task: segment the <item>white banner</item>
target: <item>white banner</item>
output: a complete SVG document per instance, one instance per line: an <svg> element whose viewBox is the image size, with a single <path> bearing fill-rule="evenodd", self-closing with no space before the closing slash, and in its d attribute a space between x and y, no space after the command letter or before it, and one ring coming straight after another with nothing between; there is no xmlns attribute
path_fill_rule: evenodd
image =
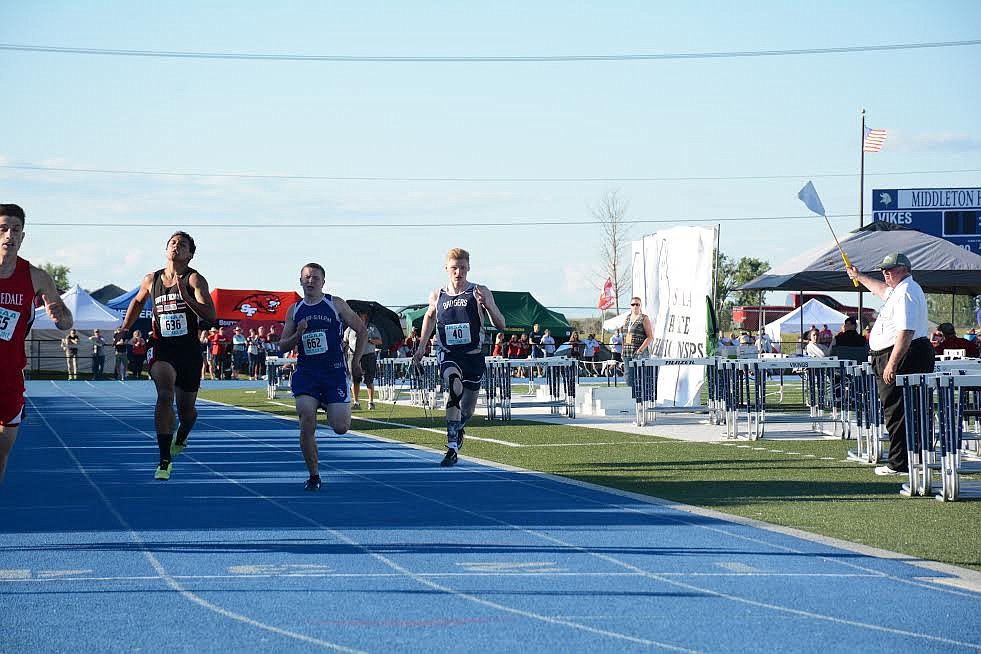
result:
<svg viewBox="0 0 981 654"><path fill-rule="evenodd" d="M711 296L714 238L713 229L697 227L674 227L632 242L633 295L642 298L643 312L650 317L653 330L652 356L668 358L693 358L707 356L706 347L709 329L705 297ZM671 366L659 370L658 391L659 402L675 406L698 406L704 379L704 368L700 366Z"/></svg>

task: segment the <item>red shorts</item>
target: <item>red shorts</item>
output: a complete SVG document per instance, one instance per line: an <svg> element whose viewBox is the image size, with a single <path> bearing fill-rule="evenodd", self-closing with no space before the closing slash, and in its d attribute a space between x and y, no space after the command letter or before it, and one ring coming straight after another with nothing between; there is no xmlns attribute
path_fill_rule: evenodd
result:
<svg viewBox="0 0 981 654"><path fill-rule="evenodd" d="M20 384L8 385L0 385L0 426L15 426L20 423L25 403L24 396L24 390L23 379L21 376Z"/></svg>

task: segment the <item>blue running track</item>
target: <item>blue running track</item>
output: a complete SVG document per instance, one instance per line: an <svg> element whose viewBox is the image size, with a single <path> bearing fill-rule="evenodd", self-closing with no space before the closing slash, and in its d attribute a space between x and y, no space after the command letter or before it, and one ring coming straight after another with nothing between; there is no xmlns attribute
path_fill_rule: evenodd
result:
<svg viewBox="0 0 981 654"><path fill-rule="evenodd" d="M31 382L27 414L0 494L0 652L316 652L587 652L597 654L649 651L718 652L981 652L981 594L956 585L957 578L897 557L879 557L644 498L466 460L450 470L438 466L442 454L355 433L320 432L323 491L306 494L295 421L199 401L200 420L168 483L152 480L157 454L152 420L153 396L149 383Z"/></svg>

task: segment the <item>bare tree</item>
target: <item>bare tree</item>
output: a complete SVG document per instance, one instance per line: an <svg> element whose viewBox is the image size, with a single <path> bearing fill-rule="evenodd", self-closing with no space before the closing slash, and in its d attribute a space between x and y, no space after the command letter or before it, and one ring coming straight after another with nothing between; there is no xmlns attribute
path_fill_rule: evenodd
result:
<svg viewBox="0 0 981 654"><path fill-rule="evenodd" d="M618 189L606 193L596 205L591 208L592 215L601 226L603 234L600 248L602 264L600 272L601 285L608 278L612 280L614 294L616 298L616 313L620 314L620 297L630 292L631 272L629 266L629 254L626 250L629 243L629 226L626 220L627 202L620 197Z"/></svg>

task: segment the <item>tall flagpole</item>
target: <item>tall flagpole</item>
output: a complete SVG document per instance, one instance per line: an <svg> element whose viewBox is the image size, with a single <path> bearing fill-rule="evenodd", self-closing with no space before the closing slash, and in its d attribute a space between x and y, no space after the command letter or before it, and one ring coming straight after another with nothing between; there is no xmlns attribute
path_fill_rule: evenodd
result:
<svg viewBox="0 0 981 654"><path fill-rule="evenodd" d="M864 149L865 127L865 110L863 107L861 114L860 153L860 184L859 207L859 228L864 227ZM858 293L858 310L859 314L857 318L858 333L863 335L864 325L863 296L861 289Z"/></svg>

